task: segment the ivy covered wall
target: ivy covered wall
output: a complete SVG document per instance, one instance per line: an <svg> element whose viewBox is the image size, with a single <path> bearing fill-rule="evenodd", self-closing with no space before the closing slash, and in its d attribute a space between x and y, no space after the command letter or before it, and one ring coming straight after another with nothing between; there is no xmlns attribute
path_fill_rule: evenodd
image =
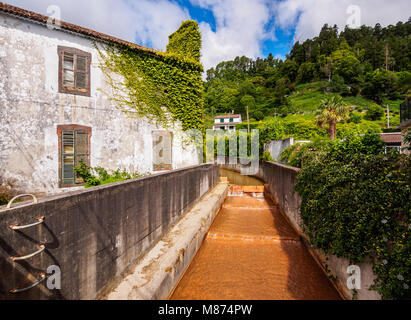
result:
<svg viewBox="0 0 411 320"><path fill-rule="evenodd" d="M201 76L203 69L200 61L201 35L196 21L189 20L182 23L181 27L169 37L169 42L166 52L157 51L153 52L145 51L134 48L122 46L107 45L103 50L99 49L101 60L100 67L103 71L112 89L111 93L105 92L116 103L118 108L130 116L139 118L144 117L156 124L167 127L179 120L184 130L193 129L201 129L203 125L203 110L204 106L203 93L203 84Z"/></svg>

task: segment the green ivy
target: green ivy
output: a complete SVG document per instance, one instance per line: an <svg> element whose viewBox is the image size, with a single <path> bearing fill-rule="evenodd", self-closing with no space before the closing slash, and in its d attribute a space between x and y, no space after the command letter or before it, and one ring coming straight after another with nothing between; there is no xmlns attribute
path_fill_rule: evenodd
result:
<svg viewBox="0 0 411 320"><path fill-rule="evenodd" d="M199 30L198 25L194 20L188 20L184 21L177 31L169 36L169 43L167 46L167 52L172 53L181 54L187 57L195 60L200 62L201 50L201 35Z"/></svg>
<svg viewBox="0 0 411 320"><path fill-rule="evenodd" d="M379 141L371 135L367 135L359 140L342 142L329 146L328 150L317 158L313 157L310 161L305 161L297 181L296 190L302 198L301 211L304 232L308 235L312 244L326 253L348 258L352 263L363 262L370 262L377 277L371 289L377 290L384 299L409 299L411 295L411 243L410 239L411 217L411 158L397 153L383 154Z"/></svg>
<svg viewBox="0 0 411 320"><path fill-rule="evenodd" d="M178 120L182 123L183 130L194 129L201 129L203 125L203 111L204 107L203 92L203 84L201 76L203 68L199 60L201 44L201 36L197 24L193 21L185 21L177 31L170 36L170 41L166 52L155 51L155 52L140 50L132 47L108 45L102 50L98 48L101 60L100 67L104 73L111 88L111 92L104 92L116 103L117 107L129 116L139 118L144 117L157 124L167 127Z"/></svg>

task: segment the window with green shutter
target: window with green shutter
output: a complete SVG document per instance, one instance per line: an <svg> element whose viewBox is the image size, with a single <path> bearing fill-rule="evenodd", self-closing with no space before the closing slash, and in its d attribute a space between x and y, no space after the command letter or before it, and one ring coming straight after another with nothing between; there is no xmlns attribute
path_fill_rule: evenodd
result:
<svg viewBox="0 0 411 320"><path fill-rule="evenodd" d="M81 161L89 165L90 147L90 142L91 128L74 125L58 126L58 132L60 140L60 186L63 187L78 185L83 183L82 178L76 175L74 171L74 167L79 165Z"/></svg>

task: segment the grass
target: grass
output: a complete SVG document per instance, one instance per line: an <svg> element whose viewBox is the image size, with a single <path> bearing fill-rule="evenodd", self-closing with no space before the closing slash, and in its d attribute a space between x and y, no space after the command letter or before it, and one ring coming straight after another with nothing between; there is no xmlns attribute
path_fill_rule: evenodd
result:
<svg viewBox="0 0 411 320"><path fill-rule="evenodd" d="M390 111L400 111L400 106L404 101L404 99L395 100L383 99L383 107L389 106Z"/></svg>
<svg viewBox="0 0 411 320"><path fill-rule="evenodd" d="M315 111L318 107L321 101L325 96L324 90L328 82L313 82L313 83L298 85L295 91L289 98L292 107L291 109L298 112L311 111Z"/></svg>
<svg viewBox="0 0 411 320"><path fill-rule="evenodd" d="M378 106L378 104L377 104L373 101L360 96L355 97L351 96L346 96L348 97L344 97L343 100L347 105L353 106L358 108L359 107L363 109L367 109L372 106Z"/></svg>

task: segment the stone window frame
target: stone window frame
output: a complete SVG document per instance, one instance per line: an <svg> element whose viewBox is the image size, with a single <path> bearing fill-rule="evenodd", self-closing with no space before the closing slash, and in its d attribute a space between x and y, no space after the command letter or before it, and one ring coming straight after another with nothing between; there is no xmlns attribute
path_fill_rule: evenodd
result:
<svg viewBox="0 0 411 320"><path fill-rule="evenodd" d="M59 166L58 174L59 184L58 182L59 188L63 188L78 187L84 185L84 183L76 184L63 184L62 169L62 132L66 130L81 131L87 131L88 135L88 150L87 165L90 166L91 144L92 128L87 126L80 125L74 124L69 124L65 125L58 125L57 127L58 143L58 155L59 162L58 160Z"/></svg>
<svg viewBox="0 0 411 320"><path fill-rule="evenodd" d="M174 167L173 158L173 150L174 134L172 131L162 130L153 130L151 133L152 139L154 135L155 134L163 136L170 136L171 140L170 153L171 158L171 162L167 168L163 168L159 169L160 168L155 168L154 163L154 144L152 150L153 154L152 165L152 171L155 172L172 171Z"/></svg>
<svg viewBox="0 0 411 320"><path fill-rule="evenodd" d="M83 51L79 49L71 47L62 46L58 46L58 52L59 62L58 75L59 93L63 93L91 97L91 65L92 57L91 53ZM64 66L63 68L64 60L64 53L68 53L77 56L83 56L87 58L86 67L86 90L84 91L77 89L70 89L64 86L63 81L63 74ZM74 64L74 70L76 70L76 58ZM75 78L75 71L74 72L74 80Z"/></svg>

